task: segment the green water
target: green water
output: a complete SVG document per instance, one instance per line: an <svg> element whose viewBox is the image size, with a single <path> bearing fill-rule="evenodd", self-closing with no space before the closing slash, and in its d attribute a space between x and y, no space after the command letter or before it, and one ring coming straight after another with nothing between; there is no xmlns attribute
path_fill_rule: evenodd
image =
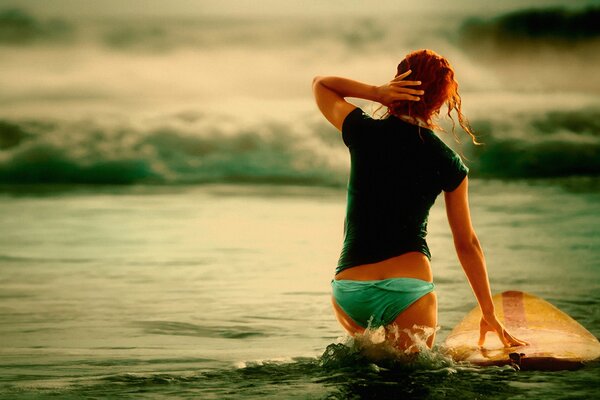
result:
<svg viewBox="0 0 600 400"><path fill-rule="evenodd" d="M63 187L62 191L28 187L4 187L0 199L0 229L4 234L0 246L0 370L0 397L5 399L46 397L227 398L379 398L389 396L407 398L594 398L598 384L598 363L573 372L518 372L509 367L479 368L452 363L439 348L412 361L374 363L362 357L343 334L330 309L329 286L341 243L345 194L342 190L285 186L209 185L173 187ZM493 291L516 289L539 295L561 308L598 336L600 332L599 291L599 193L571 190L576 183L473 181L471 203L474 222L487 256ZM438 345L475 303L453 250L441 200L432 208L429 237L439 308Z"/></svg>

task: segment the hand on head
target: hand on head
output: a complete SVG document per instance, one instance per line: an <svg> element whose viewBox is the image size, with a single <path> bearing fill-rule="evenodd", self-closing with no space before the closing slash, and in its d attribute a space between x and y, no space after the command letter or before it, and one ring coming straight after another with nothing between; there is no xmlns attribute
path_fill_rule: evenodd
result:
<svg viewBox="0 0 600 400"><path fill-rule="evenodd" d="M419 95L423 95L424 91L422 90L410 88L406 86L417 86L422 85L420 81L403 80L411 73L410 69L406 72L399 75L389 82L381 86L377 87L378 98L378 102L388 107L391 105L400 101L419 101L420 99Z"/></svg>

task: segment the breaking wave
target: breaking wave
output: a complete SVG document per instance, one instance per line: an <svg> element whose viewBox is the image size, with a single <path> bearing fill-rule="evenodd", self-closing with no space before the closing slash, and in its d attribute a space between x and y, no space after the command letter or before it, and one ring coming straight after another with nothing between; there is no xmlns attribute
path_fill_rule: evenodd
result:
<svg viewBox="0 0 600 400"><path fill-rule="evenodd" d="M158 122L130 123L108 123L86 120L72 122L46 121L0 121L0 183L66 183L111 184L151 183L166 184L228 182L276 183L338 186L344 183L344 147L337 140L333 128L317 123L313 126L300 122L288 126L275 122L269 122L256 126L236 126L206 116L175 115Z"/></svg>
<svg viewBox="0 0 600 400"><path fill-rule="evenodd" d="M0 120L0 183L175 184L223 182L293 184L344 187L348 172L348 154L337 133L315 112L278 121L271 119L245 124L232 117L185 111L144 120L138 113L188 109L210 110L214 101L222 111L255 118L254 112L238 106L250 100L272 116L282 110L290 114L303 112L310 101L309 76L337 71L341 64L352 77L356 71L375 70L376 63L391 62L407 50L431 45L457 62L465 100L485 116L471 121L484 146L474 147L466 140L460 147L475 178L527 178L575 176L597 176L600 171L600 112L595 99L600 83L594 69L600 32L594 23L600 10L597 6L578 11L547 9L518 11L492 18L467 21L458 35L474 43L461 47L451 42L457 26L438 14L425 27L405 16L406 23L397 23L399 16L297 19L219 16L112 18L106 20L72 16L67 19L50 19L15 8L0 10L0 51L5 57L0 97L5 117ZM562 37L573 45L566 51L551 50L532 54L519 50L538 51L537 43L553 43L553 37ZM516 44L506 50L485 44L490 40ZM580 109L565 104L581 95L586 98ZM99 115L107 110L117 115ZM82 111L93 117L77 116Z"/></svg>
<svg viewBox="0 0 600 400"><path fill-rule="evenodd" d="M63 19L57 18L42 20L35 17L25 11L18 8L7 8L0 11L0 43L4 44L23 45L39 42L54 42L58 41L63 42L72 38L74 31L73 25Z"/></svg>
<svg viewBox="0 0 600 400"><path fill-rule="evenodd" d="M424 35L422 31L418 36L408 26L410 18L405 18L402 24L397 24L397 16L390 16L386 19L354 16L336 20L326 17L300 18L292 20L270 17L259 18L223 16L181 16L125 18L110 17L103 20L83 17L47 18L25 9L13 7L0 9L0 45L11 46L25 46L36 44L96 45L107 49L119 51L166 52L182 48L205 49L220 49L224 47L245 48L278 48L291 46L304 49L316 45L320 51L323 46L331 46L342 51L363 51L367 48L388 49L397 48L398 37L413 40ZM445 26L444 21L438 17L435 21L431 18L428 24L433 31L438 25ZM425 31L428 36L436 33Z"/></svg>
<svg viewBox="0 0 600 400"><path fill-rule="evenodd" d="M498 16L491 19L470 18L465 21L461 28L462 38L470 45L475 45L484 41L500 47L508 45L511 49L518 48L525 44L538 44L543 43L550 46L572 46L574 43L588 41L600 38L600 26L597 22L600 18L600 7L590 7L584 9L576 10L571 10L564 8L535 9L519 10Z"/></svg>
<svg viewBox="0 0 600 400"><path fill-rule="evenodd" d="M539 178L577 176L598 176L600 172L600 110L590 109L572 111L553 111L538 115L517 115L499 120L473 120L473 127L486 145L478 147L470 147L466 152L471 162L470 166L477 176L484 177L515 178Z"/></svg>
<svg viewBox="0 0 600 400"><path fill-rule="evenodd" d="M346 183L349 163L346 149L339 138L339 134L317 115L299 118L289 123L270 121L249 125L202 114L181 113L138 123L116 119L66 121L44 120L0 121L0 183L43 183L128 184L140 183L167 184L209 183L213 182L291 184L343 187ZM486 178L527 178L575 176L597 176L600 172L600 110L589 109L572 111L554 111L536 115L515 115L509 118L474 120L472 124L483 142L484 146L474 146L465 141L461 150L466 157L472 176Z"/></svg>

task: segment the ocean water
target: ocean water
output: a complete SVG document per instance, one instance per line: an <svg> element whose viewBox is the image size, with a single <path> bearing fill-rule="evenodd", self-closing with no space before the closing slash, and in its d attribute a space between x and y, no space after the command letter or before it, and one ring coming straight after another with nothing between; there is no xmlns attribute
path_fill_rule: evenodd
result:
<svg viewBox="0 0 600 400"><path fill-rule="evenodd" d="M441 198L431 212L428 238L439 301L439 325L435 349L412 357L395 354L372 358L373 348L346 337L331 312L329 285L341 246L349 159L338 133L320 116L313 103L310 85L313 75L342 75L377 84L392 79L397 62L409 51L427 46L448 57L455 67L466 114L484 145L475 147L458 130L459 143L453 139L451 122L443 119L441 137L462 154L470 170L472 216L487 258L493 291L524 290L551 301L598 337L600 333L600 82L600 32L594 22L599 11L590 1L509 1L482 9L478 1L462 0L455 9L423 0L422 8L389 1L376 8L355 3L341 10L333 0L311 5L292 1L289 11L270 1L254 8L233 0L199 6L186 2L123 2L121 10L109 1L92 5L63 0L0 2L0 338L0 398L198 398L215 399L264 398L409 398L586 399L598 397L600 364L594 362L576 371L540 372L456 364L444 353L443 339L476 303L455 255ZM369 112L378 107L358 101Z"/></svg>
<svg viewBox="0 0 600 400"><path fill-rule="evenodd" d="M263 185L218 185L174 187L138 186L113 187L9 188L0 196L2 239L0 250L2 264L0 330L2 339L0 392L2 398L62 397L239 398L265 396L275 398L377 398L384 395L411 398L479 397L524 399L535 392L537 398L589 398L598 390L598 363L568 372L518 372L510 368L480 368L452 363L441 346L446 335L476 303L454 254L442 201L432 209L429 237L439 301L438 347L415 360L394 363L364 359L335 320L331 310L329 285L340 246L345 195L342 189ZM476 226L488 259L490 276L494 292L513 289L531 292L550 301L582 323L597 337L600 332L599 292L599 192L575 193L563 186L544 183L473 180L471 199Z"/></svg>

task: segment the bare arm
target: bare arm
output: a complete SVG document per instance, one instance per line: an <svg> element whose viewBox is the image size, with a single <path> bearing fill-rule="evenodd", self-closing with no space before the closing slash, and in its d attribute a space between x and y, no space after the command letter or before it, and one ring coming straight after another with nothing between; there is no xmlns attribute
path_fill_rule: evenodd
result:
<svg viewBox="0 0 600 400"><path fill-rule="evenodd" d="M444 193L448 220L452 231L454 242L458 257L483 314L481 322L479 345L483 345L486 333L490 331L495 331L505 346L525 345L527 343L515 338L509 334L498 320L495 314L485 260L484 254L471 222L468 198L468 179L466 176L462 183L453 191Z"/></svg>
<svg viewBox="0 0 600 400"><path fill-rule="evenodd" d="M408 71L398 76L388 83L380 86L375 86L344 78L338 77L315 77L313 80L313 93L317 104L321 112L331 124L341 131L343 122L346 116L356 107L345 100L348 97L360 98L377 102L387 106L397 101L410 100L417 101L420 99L416 95L424 94L422 90L411 89L404 86L421 85L419 81L404 81L403 79L411 73Z"/></svg>

